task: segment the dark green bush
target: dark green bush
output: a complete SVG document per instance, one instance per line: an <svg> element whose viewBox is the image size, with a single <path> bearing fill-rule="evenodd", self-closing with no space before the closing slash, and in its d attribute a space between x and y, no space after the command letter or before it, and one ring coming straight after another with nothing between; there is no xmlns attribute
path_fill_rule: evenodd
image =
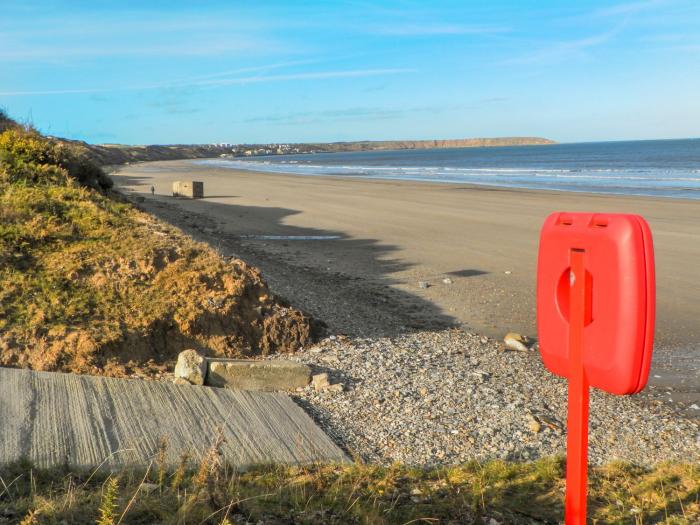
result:
<svg viewBox="0 0 700 525"><path fill-rule="evenodd" d="M93 162L78 147L53 140L45 138L36 131L15 126L7 129L0 134L0 178L10 183L31 184L66 184L69 176L82 185L98 189L106 189L112 187L112 182L99 166Z"/></svg>
<svg viewBox="0 0 700 525"><path fill-rule="evenodd" d="M9 128L17 126L17 125L8 115L4 109L0 108L0 133Z"/></svg>

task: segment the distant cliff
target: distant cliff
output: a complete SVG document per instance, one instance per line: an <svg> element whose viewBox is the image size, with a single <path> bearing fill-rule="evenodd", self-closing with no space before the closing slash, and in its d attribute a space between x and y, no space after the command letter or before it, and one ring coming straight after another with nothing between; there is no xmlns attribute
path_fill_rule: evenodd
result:
<svg viewBox="0 0 700 525"><path fill-rule="evenodd" d="M304 144L318 151L358 151L381 150L416 149L447 148L482 147L537 145L553 144L556 142L549 139L537 137L502 137L498 138L477 138L433 140L409 140L387 141L364 141Z"/></svg>
<svg viewBox="0 0 700 525"><path fill-rule="evenodd" d="M502 138L481 138L434 140L367 141L320 143L230 144L155 145L135 146L112 144L95 145L79 141L65 141L84 149L93 160L101 165L114 165L132 162L214 157L223 156L253 156L287 154L303 154L308 153L414 149L449 148L515 146L555 144L552 140L536 137L504 137Z"/></svg>

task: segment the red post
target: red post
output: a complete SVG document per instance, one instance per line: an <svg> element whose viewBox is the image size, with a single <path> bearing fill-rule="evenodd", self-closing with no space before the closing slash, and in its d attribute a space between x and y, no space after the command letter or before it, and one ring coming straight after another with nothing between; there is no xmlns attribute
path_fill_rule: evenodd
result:
<svg viewBox="0 0 700 525"><path fill-rule="evenodd" d="M587 305L585 263L585 250L571 249L570 254L569 341L569 356L570 372L568 384L567 456L566 471L566 498L565 519L566 525L586 525L587 486L588 425L589 409L589 385L583 368L583 335Z"/></svg>

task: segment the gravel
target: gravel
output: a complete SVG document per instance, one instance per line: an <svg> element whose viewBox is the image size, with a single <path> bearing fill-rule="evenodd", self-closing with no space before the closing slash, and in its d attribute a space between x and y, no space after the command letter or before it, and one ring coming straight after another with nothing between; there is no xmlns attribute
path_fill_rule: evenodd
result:
<svg viewBox="0 0 700 525"><path fill-rule="evenodd" d="M423 466L489 459L528 460L555 454L565 454L566 400L566 382L544 370L537 352L504 352L499 342L460 330L416 332L389 338L352 338L333 336L296 354L270 357L292 359L311 365L315 374L327 372L331 383L344 387L316 391L311 385L296 392L294 397L336 442L357 458L369 462L387 464L398 461L405 464ZM644 396L614 396L592 389L591 394L589 452L590 463L598 464L620 459L643 465L670 460L700 462L700 422L681 418L668 406Z"/></svg>
<svg viewBox="0 0 700 525"><path fill-rule="evenodd" d="M453 464L475 459L498 458L526 460L565 452L566 382L545 371L537 352L500 352L500 343L484 336L448 328L454 324L441 310L412 293L385 286L385 280L354 276L359 272L332 271L317 261L319 252L310 245L286 249L284 244L263 244L217 230L217 223L207 215L183 210L162 202L146 202L147 209L227 254L236 254L263 270L269 284L278 293L294 299L295 305L326 321L331 329L355 335L352 339L335 335L290 357L286 354L269 358L293 359L312 365L314 374L327 372L331 383L344 386L316 391L311 385L293 396L338 443L359 459L387 464L397 461L412 465ZM681 414L696 415L697 390L679 391L674 382L649 387L640 395L622 397L591 391L590 459L593 464L619 459L645 465L668 460L700 462L700 419L689 420ZM686 361L679 361L677 348L670 356L683 365L669 379L688 376L688 384L694 384L696 351L688 351ZM374 269L376 260L366 266ZM655 359L664 355L657 350Z"/></svg>

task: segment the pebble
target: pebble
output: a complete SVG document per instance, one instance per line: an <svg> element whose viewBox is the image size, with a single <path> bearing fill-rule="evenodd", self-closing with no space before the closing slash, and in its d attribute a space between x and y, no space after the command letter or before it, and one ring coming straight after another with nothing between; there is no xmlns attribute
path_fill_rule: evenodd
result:
<svg viewBox="0 0 700 525"><path fill-rule="evenodd" d="M527 424L529 429L534 433L539 433L541 429L541 424L531 415L529 415Z"/></svg>
<svg viewBox="0 0 700 525"><path fill-rule="evenodd" d="M419 281L418 283L418 287L421 289L426 289L431 285L426 281Z"/></svg>
<svg viewBox="0 0 700 525"><path fill-rule="evenodd" d="M397 462L418 466L454 465L473 460L502 459L519 461L566 453L566 382L545 370L537 352L500 352L500 342L455 329L440 331L421 331L390 338L338 338L334 341L327 339L292 356L271 356L267 358L293 359L309 365L333 385L330 392L326 388L318 391L311 385L292 395L338 445L365 461L387 465ZM644 395L616 396L591 389L589 457L593 465L620 459L643 465L672 460L700 463L700 429L698 421L684 418L665 405L651 402ZM333 354L337 360L331 365L322 357Z"/></svg>

